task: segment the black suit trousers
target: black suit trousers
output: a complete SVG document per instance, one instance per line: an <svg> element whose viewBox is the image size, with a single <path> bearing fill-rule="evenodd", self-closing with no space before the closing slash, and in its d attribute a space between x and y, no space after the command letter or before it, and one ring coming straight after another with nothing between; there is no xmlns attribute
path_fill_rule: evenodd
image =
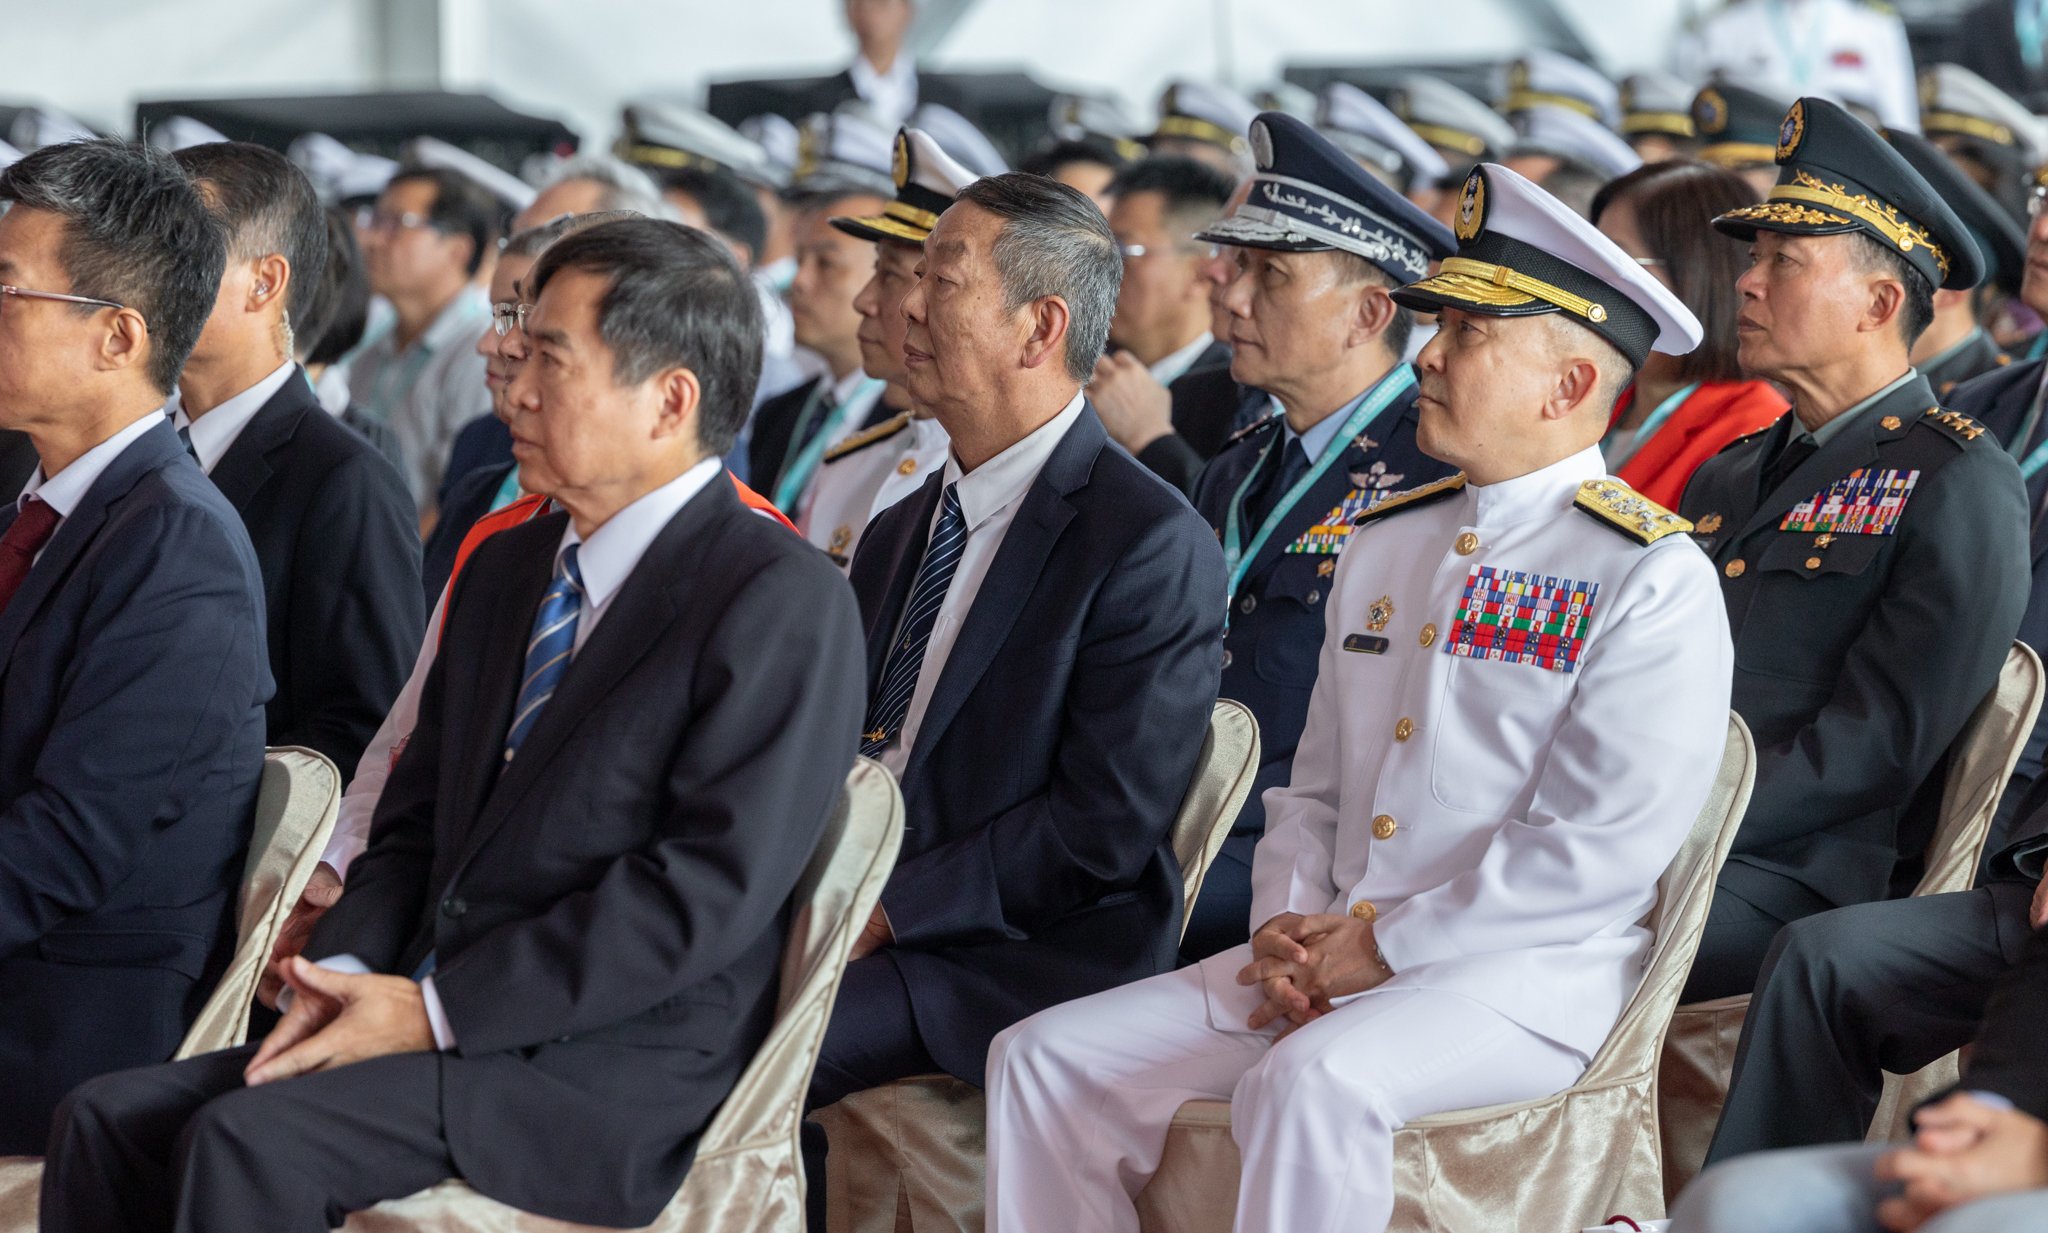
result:
<svg viewBox="0 0 2048 1233"><path fill-rule="evenodd" d="M875 953L847 966L806 1098L806 1112L827 1107L848 1096L906 1078L934 1073L941 1069L926 1048L917 1027L907 986L896 963L885 954ZM825 1233L827 1138L821 1125L807 1120L800 1130L807 1186L808 1227L811 1233Z"/></svg>
<svg viewBox="0 0 2048 1233"><path fill-rule="evenodd" d="M1861 1140L1879 1103L1883 1072L1911 1073L1969 1042L1976 1035L1995 984L2012 966L2027 935L2032 886L2013 880L1992 883L1969 891L1849 906L1799 920L1782 930L1765 960L1737 1050L1731 1089L1708 1158L1708 1164L1750 1152Z"/></svg>
<svg viewBox="0 0 2048 1233"><path fill-rule="evenodd" d="M58 1110L42 1186L40 1228L48 1233L320 1233L340 1225L347 1213L419 1191L457 1174L444 1135L441 1108L441 1058L435 1053L397 1054L252 1088L242 1083L243 1068L258 1046L250 1045L177 1062L102 1076L77 1088Z"/></svg>

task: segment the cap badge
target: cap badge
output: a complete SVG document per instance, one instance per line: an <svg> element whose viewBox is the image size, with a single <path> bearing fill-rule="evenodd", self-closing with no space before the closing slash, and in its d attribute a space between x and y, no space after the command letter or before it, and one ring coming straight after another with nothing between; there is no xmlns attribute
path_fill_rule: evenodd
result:
<svg viewBox="0 0 2048 1233"><path fill-rule="evenodd" d="M1271 137L1265 121L1254 121L1249 130L1249 140L1256 167L1263 171L1271 171L1274 160L1274 153Z"/></svg>
<svg viewBox="0 0 2048 1233"><path fill-rule="evenodd" d="M1457 238L1462 242L1468 242L1476 238L1483 229L1486 204L1485 199L1485 181L1483 175L1476 170L1468 177L1460 197L1455 230Z"/></svg>
<svg viewBox="0 0 2048 1233"><path fill-rule="evenodd" d="M1803 102L1794 102L1781 124L1776 160L1782 162L1791 157L1803 138L1806 121Z"/></svg>
<svg viewBox="0 0 2048 1233"><path fill-rule="evenodd" d="M912 175L912 159L908 137L900 130L895 138L892 160L892 175L895 186L899 191L906 187Z"/></svg>
<svg viewBox="0 0 2048 1233"><path fill-rule="evenodd" d="M1717 90L1707 89L1700 94L1694 104L1694 117L1696 125L1703 134L1720 134L1725 128L1729 114L1726 102Z"/></svg>

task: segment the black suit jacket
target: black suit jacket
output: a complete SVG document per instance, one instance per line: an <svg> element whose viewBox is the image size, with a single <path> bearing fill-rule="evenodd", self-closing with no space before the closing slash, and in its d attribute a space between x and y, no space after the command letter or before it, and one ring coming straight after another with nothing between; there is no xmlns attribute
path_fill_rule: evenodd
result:
<svg viewBox="0 0 2048 1233"><path fill-rule="evenodd" d="M1961 34L1952 45L1953 61L1973 71L2037 111L2048 92L2048 67L2037 69L2028 67L2020 53L2013 0L1989 0L1962 13L1954 28Z"/></svg>
<svg viewBox="0 0 2048 1233"><path fill-rule="evenodd" d="M2014 438L2026 428L2025 421L2039 388L2047 361L2039 359L2000 367L1959 385L1944 403L1982 424L2017 459L2023 459L2048 437L2048 415L2032 427L2024 441ZM2048 494L2048 467L2026 480L2031 509L2039 510Z"/></svg>
<svg viewBox="0 0 2048 1233"><path fill-rule="evenodd" d="M50 539L26 580L0 615L0 1094L0 1154L41 1153L55 1103L69 1088L94 1075L169 1059L235 941L232 922L264 752L263 703L271 691L264 651L262 579L243 524L162 422L116 457ZM17 516L11 502L0 506L0 533Z"/></svg>
<svg viewBox="0 0 2048 1233"><path fill-rule="evenodd" d="M907 814L906 846L882 898L896 941L883 951L901 970L920 1034L933 1059L948 1072L979 1085L989 1044L999 1031L1041 1009L1169 969L1174 964L1182 891L1169 831L1194 770L1219 681L1224 575L1214 536L1186 502L1111 443L1094 410L1084 408L1023 498L943 667L901 776ZM945 477L941 473L877 518L863 537L850 571L866 625L868 680L875 686L922 557Z"/></svg>
<svg viewBox="0 0 2048 1233"><path fill-rule="evenodd" d="M310 747L332 758L347 778L409 675L419 649L424 626L416 510L402 476L370 443L322 409L307 382L295 373L252 418L211 471L211 478L241 516L256 552L265 585L270 669L277 687L267 709L267 743Z"/></svg>
<svg viewBox="0 0 2048 1233"><path fill-rule="evenodd" d="M2013 360L1998 345L1988 332L1980 329L1961 346L1937 363L1930 363L1920 370L1943 405L1954 406L1954 393L1965 383L1983 375L2011 366Z"/></svg>
<svg viewBox="0 0 2048 1233"><path fill-rule="evenodd" d="M24 433L0 429L0 505L10 502L16 498L40 464L31 440Z"/></svg>
<svg viewBox="0 0 2048 1233"><path fill-rule="evenodd" d="M819 80L806 101L805 114L832 111L842 103L858 100L859 96L849 68ZM920 105L928 103L941 105L958 111L966 109L967 100L959 86L949 79L919 70L917 100Z"/></svg>
<svg viewBox="0 0 2048 1233"><path fill-rule="evenodd" d="M1917 376L1852 422L1768 494L1758 494L1763 468L1783 450L1797 420L1789 413L1768 430L1737 442L1699 468L1685 493L1681 511L1699 527L1696 537L1720 569L1735 648L1733 706L1754 732L1758 753L1754 792L1723 877L1767 910L1804 915L1811 902L1798 886L1836 906L1885 898L1904 855L1898 883L1916 878L1918 857L1930 837L1940 783L1933 781L1955 736L1995 682L2028 598L2026 501L2016 466L1991 436L1942 422L1925 380ZM1919 472L1892 534L1811 532L1782 527L1794 507L1862 467Z"/></svg>
<svg viewBox="0 0 2048 1233"><path fill-rule="evenodd" d="M484 541L455 583L440 655L424 686L418 723L382 794L368 847L305 950L313 959L353 952L378 972L409 974L433 950L435 985L458 1044L441 1066L446 1142L465 1179L482 1193L525 1210L578 1223L633 1227L651 1221L680 1185L701 1132L770 1026L791 896L851 765L864 700L857 609L836 567L787 529L747 511L721 476L675 514L618 591L511 763L502 756L532 620L548 585L567 515L543 516Z"/></svg>
<svg viewBox="0 0 2048 1233"><path fill-rule="evenodd" d="M1236 433L1255 423L1270 410L1270 398L1260 390L1238 384L1230 373L1231 354L1227 345L1217 341L1168 387L1172 402L1170 414L1173 432L1146 445L1138 454L1139 461L1192 499L1202 471Z"/></svg>

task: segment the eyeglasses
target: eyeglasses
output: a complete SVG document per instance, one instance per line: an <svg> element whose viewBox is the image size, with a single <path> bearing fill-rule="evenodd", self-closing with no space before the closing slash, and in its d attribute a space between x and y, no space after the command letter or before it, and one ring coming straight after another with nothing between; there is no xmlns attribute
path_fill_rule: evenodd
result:
<svg viewBox="0 0 2048 1233"><path fill-rule="evenodd" d="M1126 262L1149 254L1197 256L1206 259L1214 258L1218 252L1217 245L1177 244L1167 246L1151 247L1141 244L1122 244L1117 247L1120 255Z"/></svg>
<svg viewBox="0 0 2048 1233"><path fill-rule="evenodd" d="M67 303L90 305L121 310L127 307L117 302L99 298L27 289L0 283L0 298L11 297L26 299L36 299Z"/></svg>
<svg viewBox="0 0 2048 1233"><path fill-rule="evenodd" d="M357 211L355 221L358 229L375 234L387 233L399 230L437 229L430 216L409 211L397 214L385 213L366 207Z"/></svg>
<svg viewBox="0 0 2048 1233"><path fill-rule="evenodd" d="M496 336L502 338L507 336L516 327L523 332L525 327L525 321L533 306L530 302L497 302L491 306L492 327Z"/></svg>

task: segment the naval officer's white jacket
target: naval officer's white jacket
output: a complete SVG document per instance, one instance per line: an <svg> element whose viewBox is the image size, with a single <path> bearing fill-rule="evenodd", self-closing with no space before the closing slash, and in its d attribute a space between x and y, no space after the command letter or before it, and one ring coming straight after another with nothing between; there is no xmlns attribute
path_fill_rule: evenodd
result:
<svg viewBox="0 0 2048 1233"><path fill-rule="evenodd" d="M800 532L846 572L864 529L881 512L922 487L931 474L944 466L950 450L950 437L936 419L916 419L906 412L866 430L851 435L828 450L807 492L796 521Z"/></svg>
<svg viewBox="0 0 2048 1233"><path fill-rule="evenodd" d="M1281 912L1369 914L1398 987L1457 992L1586 1057L1597 1051L1638 982L1650 939L1637 924L1709 791L1724 748L1733 654L1719 584L1707 558L1664 511L1615 512L1637 535L1576 506L1588 481L1625 509L1635 497L1606 476L1598 450L1590 449L1537 472L1501 483L1395 504L1355 529L1336 569L1319 672L1290 784L1266 794L1267 832L1254 857L1252 929ZM1566 635L1523 652L1485 650L1488 619L1466 610L1536 588L1525 621ZM1260 997L1234 980L1246 957L1239 948L1203 965L1215 1022L1240 1026Z"/></svg>

